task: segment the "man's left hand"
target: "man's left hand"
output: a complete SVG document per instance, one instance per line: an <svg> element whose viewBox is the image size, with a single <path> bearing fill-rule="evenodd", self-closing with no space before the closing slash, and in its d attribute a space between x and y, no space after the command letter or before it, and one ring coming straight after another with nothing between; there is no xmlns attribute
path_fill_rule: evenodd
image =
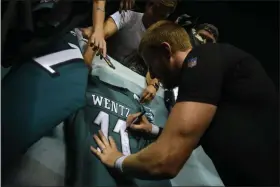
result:
<svg viewBox="0 0 280 187"><path fill-rule="evenodd" d="M155 96L157 91L155 87L152 85L148 85L145 89L142 94L142 96L140 100L141 103L143 103L151 101Z"/></svg>
<svg viewBox="0 0 280 187"><path fill-rule="evenodd" d="M98 135L94 134L93 137L98 146L101 151L100 151L95 148L91 146L90 148L92 152L93 153L99 158L101 162L107 166L107 167L112 168L114 167L116 160L122 156L124 155L120 152L118 150L115 142L111 136L110 135L108 140L104 135L100 129Z"/></svg>

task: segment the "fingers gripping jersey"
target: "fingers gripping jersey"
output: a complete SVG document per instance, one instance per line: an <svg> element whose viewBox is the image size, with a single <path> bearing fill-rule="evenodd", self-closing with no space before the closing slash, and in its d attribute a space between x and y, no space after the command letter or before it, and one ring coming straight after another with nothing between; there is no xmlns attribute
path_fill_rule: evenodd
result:
<svg viewBox="0 0 280 187"><path fill-rule="evenodd" d="M68 179L67 181L68 185L85 186L167 186L171 186L169 180L163 181L146 181L128 178L117 172L107 170L105 166L90 152L90 145L97 146L92 137L92 135L97 133L100 128L106 137L112 136L116 142L118 148L123 154L127 155L135 153L144 148L151 139L137 134L132 134L125 131L126 127L126 117L130 114L146 110L149 121L153 120L152 112L146 107L141 106L138 101L139 97L126 89L117 87L100 81L98 77L94 77L89 80L89 86L86 93L87 102L87 106L78 111L65 125L67 150L67 171L71 171L66 174Z"/></svg>

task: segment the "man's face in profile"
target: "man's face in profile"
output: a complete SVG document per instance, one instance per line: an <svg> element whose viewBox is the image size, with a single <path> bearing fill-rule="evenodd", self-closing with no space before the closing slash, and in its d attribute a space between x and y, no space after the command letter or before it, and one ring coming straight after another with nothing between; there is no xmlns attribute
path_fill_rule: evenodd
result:
<svg viewBox="0 0 280 187"><path fill-rule="evenodd" d="M178 78L179 74L177 70L172 67L171 58L170 56L165 53L167 52L161 49L151 49L149 50L144 50L142 54L142 56L146 64L148 65L151 75L156 78L163 84L164 88L168 89L172 89L176 87L178 83Z"/></svg>

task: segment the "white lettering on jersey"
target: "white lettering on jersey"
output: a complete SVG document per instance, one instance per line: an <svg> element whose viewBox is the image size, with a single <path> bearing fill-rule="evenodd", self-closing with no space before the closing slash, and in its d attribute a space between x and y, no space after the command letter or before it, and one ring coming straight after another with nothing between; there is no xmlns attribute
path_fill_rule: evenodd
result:
<svg viewBox="0 0 280 187"><path fill-rule="evenodd" d="M95 117L94 123L101 126L101 130L106 138L108 138L109 121L109 115L106 113L102 111L101 110L96 118ZM101 150L98 147L99 151Z"/></svg>
<svg viewBox="0 0 280 187"><path fill-rule="evenodd" d="M68 43L70 47L74 48L72 49L68 49L53 53L43 56L37 58L33 58L33 60L43 67L45 69L51 73L51 74L55 74L56 72L52 67L52 66L66 62L70 60L77 59L83 59L82 53L81 52L78 46L74 45L75 44Z"/></svg>
<svg viewBox="0 0 280 187"><path fill-rule="evenodd" d="M131 154L129 140L128 134L129 133L125 132L126 126L126 122L120 119L118 119L113 131L120 134L121 141L122 151L124 155L128 155ZM102 111L100 111L96 118L95 117L94 123L100 126L101 126L101 130L106 138L108 139L108 134L110 123L109 118L109 114L106 113ZM99 147L98 150L100 151Z"/></svg>
<svg viewBox="0 0 280 187"><path fill-rule="evenodd" d="M92 94L93 102L94 105L97 106L102 107L115 113L124 117L127 117L130 113L130 109L122 105L107 98L100 96L98 96L94 94Z"/></svg>
<svg viewBox="0 0 280 187"><path fill-rule="evenodd" d="M109 99L105 98L105 108L110 110L110 109L109 105L110 101Z"/></svg>
<svg viewBox="0 0 280 187"><path fill-rule="evenodd" d="M126 115L127 118L130 112L130 110L128 108Z"/></svg>
<svg viewBox="0 0 280 187"><path fill-rule="evenodd" d="M99 112L98 116L95 118L94 123L100 125L101 127L101 129L105 137L108 137L109 120L109 114L106 113L102 111L100 112Z"/></svg>
<svg viewBox="0 0 280 187"><path fill-rule="evenodd" d="M94 95L92 95L93 99L93 104L96 105L98 104L101 108L103 97L99 97Z"/></svg>
<svg viewBox="0 0 280 187"><path fill-rule="evenodd" d="M117 111L118 107L118 103L115 103L113 100L112 103L112 110L110 111L117 113L118 113L118 109ZM129 110L128 109L128 111L129 111Z"/></svg>
<svg viewBox="0 0 280 187"><path fill-rule="evenodd" d="M121 139L122 151L124 155L129 155L131 154L129 140L128 133L124 130L126 130L126 122L122 120L119 119L117 122L117 123L113 131L120 134Z"/></svg>
<svg viewBox="0 0 280 187"><path fill-rule="evenodd" d="M121 109L121 114L123 117L123 111L125 107L119 104L119 106Z"/></svg>

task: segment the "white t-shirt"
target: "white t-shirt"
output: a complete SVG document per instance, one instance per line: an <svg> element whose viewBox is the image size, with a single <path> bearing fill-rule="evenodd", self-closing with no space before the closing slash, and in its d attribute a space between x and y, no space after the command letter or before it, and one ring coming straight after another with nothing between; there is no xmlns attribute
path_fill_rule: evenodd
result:
<svg viewBox="0 0 280 187"><path fill-rule="evenodd" d="M114 21L116 23L118 30L118 32L109 38L108 37L107 44L107 52L109 56L110 56L121 63L123 62L126 57L137 50L143 35L146 30L142 22L143 13L140 13L132 11L122 11L121 13L117 12L112 15L111 16L111 17Z"/></svg>

